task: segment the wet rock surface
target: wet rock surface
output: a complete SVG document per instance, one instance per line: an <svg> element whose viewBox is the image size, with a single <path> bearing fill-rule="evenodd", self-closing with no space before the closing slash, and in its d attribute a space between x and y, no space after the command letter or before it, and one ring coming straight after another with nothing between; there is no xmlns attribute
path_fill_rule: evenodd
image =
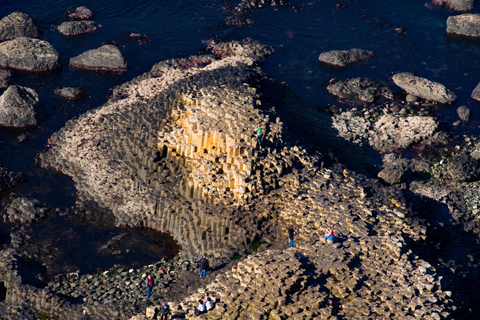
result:
<svg viewBox="0 0 480 320"><path fill-rule="evenodd" d="M319 56L319 61L328 65L339 67L345 67L349 65L370 59L373 55L372 51L362 49L354 48L347 50L334 50L322 53Z"/></svg>
<svg viewBox="0 0 480 320"><path fill-rule="evenodd" d="M0 97L0 125L10 127L24 127L37 125L39 121L42 121L44 117L44 109L40 102L38 95L33 89L28 88L15 85L11 85Z"/></svg>
<svg viewBox="0 0 480 320"><path fill-rule="evenodd" d="M76 69L84 69L98 71L123 72L127 70L127 63L124 59L120 51L116 46L112 45L104 45L97 49L89 50L77 56L70 59L69 64L70 67Z"/></svg>
<svg viewBox="0 0 480 320"><path fill-rule="evenodd" d="M24 37L22 37L0 43L0 67L31 72L48 72L57 70L60 68L59 55L55 48L48 43L47 41Z"/></svg>
<svg viewBox="0 0 480 320"><path fill-rule="evenodd" d="M31 18L27 14L19 12L14 12L9 15L5 17L0 20L0 41L11 40L20 37L38 38L40 35L40 30Z"/></svg>
<svg viewBox="0 0 480 320"><path fill-rule="evenodd" d="M14 83L14 75L11 71L7 70L0 70L0 89L4 89L8 88L8 86Z"/></svg>
<svg viewBox="0 0 480 320"><path fill-rule="evenodd" d="M56 30L60 33L66 36L74 36L82 34L91 33L95 31L102 26L94 21L88 20L82 21L72 21L64 22L57 26L56 25Z"/></svg>
<svg viewBox="0 0 480 320"><path fill-rule="evenodd" d="M464 36L471 37L480 37L480 14L462 14L460 15L452 16L448 17L447 21L447 25L446 32L449 34Z"/></svg>
<svg viewBox="0 0 480 320"><path fill-rule="evenodd" d="M25 174L21 173L18 173L10 171L6 168L4 166L0 165L0 194L1 194L10 190L21 184L27 182L28 178Z"/></svg>
<svg viewBox="0 0 480 320"><path fill-rule="evenodd" d="M26 197L22 197L14 195L10 196L10 198L5 200L3 204L5 209L2 212L2 217L4 222L13 223L29 224L43 219L49 215L53 215L53 208L41 203L35 199L30 199Z"/></svg>
<svg viewBox="0 0 480 320"><path fill-rule="evenodd" d="M87 88L83 87L61 87L63 88L58 88L54 90L54 93L58 96L64 99L71 101L79 101L84 100L88 98L88 92Z"/></svg>
<svg viewBox="0 0 480 320"><path fill-rule="evenodd" d="M443 85L437 82L431 81L427 79L413 75L414 74L406 72L404 73L398 73L392 76L392 78L396 85L403 89L408 93L422 98L426 100L433 101L440 103L447 104L453 103L456 99L455 94Z"/></svg>

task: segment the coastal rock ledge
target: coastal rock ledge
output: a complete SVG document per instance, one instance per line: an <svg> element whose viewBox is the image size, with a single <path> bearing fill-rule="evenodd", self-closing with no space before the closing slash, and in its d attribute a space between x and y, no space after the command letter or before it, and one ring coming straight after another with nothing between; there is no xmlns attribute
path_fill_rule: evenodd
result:
<svg viewBox="0 0 480 320"><path fill-rule="evenodd" d="M250 41L215 44L213 50L217 56L207 55L168 60L156 64L150 71L114 89L109 102L70 121L49 139L50 149L38 157L42 167L55 169L72 177L76 184L79 202L94 202L113 213L118 225L141 226L171 233L182 248L180 258L194 262L200 254L206 254L215 270L201 284L176 282L175 287L193 286L169 303L176 318L199 319L351 319L368 317L374 319L439 319L450 318L455 306L435 267L414 252L412 244L424 243L427 236L426 226L415 222L401 190L350 171L340 165L324 168L322 154L309 152L288 129L282 120L285 106L270 101L271 93L263 91L284 88L263 73L257 64L273 51L268 47ZM145 305L151 318L154 307L134 298L126 298L122 294L143 289L142 270L112 270L95 275L75 275L39 288L23 285L14 248L22 241L13 237L0 254L0 270L7 303L27 305L30 310L62 319L78 319L84 309L96 319L145 319L145 313L136 307ZM197 317L193 313L195 301L206 289L216 302L216 309ZM340 240L333 244L323 244L323 231L328 225L334 228ZM286 249L288 225L293 225L298 232L294 247ZM251 243L266 240L267 248L249 255ZM258 145L253 131L258 125L265 129L262 145ZM289 110L291 117L305 115L304 110ZM231 259L243 255L240 261Z"/></svg>

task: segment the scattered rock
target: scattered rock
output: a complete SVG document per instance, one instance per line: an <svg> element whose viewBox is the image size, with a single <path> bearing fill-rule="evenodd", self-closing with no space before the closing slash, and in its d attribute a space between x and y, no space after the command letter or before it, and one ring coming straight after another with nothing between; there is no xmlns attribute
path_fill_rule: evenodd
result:
<svg viewBox="0 0 480 320"><path fill-rule="evenodd" d="M95 31L101 27L101 25L93 21L89 20L83 21L72 21L64 22L56 27L56 30L60 33L66 36L74 36L82 34L91 33Z"/></svg>
<svg viewBox="0 0 480 320"><path fill-rule="evenodd" d="M332 94L342 99L353 100L354 103L360 101L370 103L374 102L377 98L382 97L389 99L393 98L393 93L389 88L374 80L366 78L354 78L346 80L331 80L329 85L327 86L327 90Z"/></svg>
<svg viewBox="0 0 480 320"><path fill-rule="evenodd" d="M455 156L452 160L447 166L447 172L450 176L453 181L456 182L472 181L479 176L479 170L478 161L466 153L462 153Z"/></svg>
<svg viewBox="0 0 480 320"><path fill-rule="evenodd" d="M460 15L452 16L448 17L447 22L447 26L446 31L448 34L452 34L465 36L472 37L480 37L480 14L462 14Z"/></svg>
<svg viewBox="0 0 480 320"><path fill-rule="evenodd" d="M14 82L14 77L12 72L8 70L4 70L0 69L0 89L5 89Z"/></svg>
<svg viewBox="0 0 480 320"><path fill-rule="evenodd" d="M472 99L477 101L480 102L480 83L478 83L474 90L472 92L471 97Z"/></svg>
<svg viewBox="0 0 480 320"><path fill-rule="evenodd" d="M59 88L55 89L54 93L58 96L67 100L74 101L80 101L86 99L88 96L88 90L84 87L61 87L63 88Z"/></svg>
<svg viewBox="0 0 480 320"><path fill-rule="evenodd" d="M112 45L105 45L97 49L89 50L77 56L70 59L69 66L76 69L84 69L98 71L104 71L123 72L127 70L127 64L122 55L120 51L116 46Z"/></svg>
<svg viewBox="0 0 480 320"><path fill-rule="evenodd" d="M406 179L409 173L408 166L408 161L405 159L395 157L392 153L384 157L384 166L383 170L378 173L378 177L387 183L391 185L398 184L406 181Z"/></svg>
<svg viewBox="0 0 480 320"><path fill-rule="evenodd" d="M12 172L8 170L4 167L0 165L0 194L8 191L14 188L19 185L24 183L28 181L28 177L25 174Z"/></svg>
<svg viewBox="0 0 480 320"><path fill-rule="evenodd" d="M461 106L457 109L457 113L458 115L460 120L464 122L468 122L470 119L472 115L472 110L465 106Z"/></svg>
<svg viewBox="0 0 480 320"><path fill-rule="evenodd" d="M40 104L38 94L32 89L15 85L11 85L0 97L0 125L11 127L24 127L37 125L39 121L43 120L44 116L44 112L43 108Z"/></svg>
<svg viewBox="0 0 480 320"><path fill-rule="evenodd" d="M415 95L409 94L407 94L406 98L405 96L405 101L409 103L413 103L417 101L418 99Z"/></svg>
<svg viewBox="0 0 480 320"><path fill-rule="evenodd" d="M80 7L75 7L66 12L65 15L71 20L91 20L94 16L94 15L93 11L88 8L84 6L78 6Z"/></svg>
<svg viewBox="0 0 480 320"><path fill-rule="evenodd" d="M394 74L392 78L395 84L404 90L408 93L427 100L445 104L450 104L454 102L457 98L455 94L448 89L443 85L439 83L428 80L428 79L416 76L408 72Z"/></svg>
<svg viewBox="0 0 480 320"><path fill-rule="evenodd" d="M354 48L349 50L335 50L327 52L321 53L319 56L319 61L329 65L340 67L345 67L348 65L369 59L373 56L373 52L371 51L360 49Z"/></svg>
<svg viewBox="0 0 480 320"><path fill-rule="evenodd" d="M40 36L40 32L38 28L34 22L27 14L19 12L14 12L0 20L0 41L11 40L20 37L24 37L37 38Z"/></svg>
<svg viewBox="0 0 480 320"><path fill-rule="evenodd" d="M441 6L446 7L452 10L466 12L470 11L474 9L475 1L476 0L432 0L433 3Z"/></svg>
<svg viewBox="0 0 480 320"><path fill-rule="evenodd" d="M45 72L58 70L60 68L59 55L55 48L46 41L30 38L22 37L0 43L0 67L32 72Z"/></svg>

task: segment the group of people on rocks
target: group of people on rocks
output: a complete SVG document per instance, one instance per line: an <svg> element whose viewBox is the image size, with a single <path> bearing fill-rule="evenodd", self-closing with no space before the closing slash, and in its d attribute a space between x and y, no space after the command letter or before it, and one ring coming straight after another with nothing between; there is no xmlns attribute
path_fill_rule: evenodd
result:
<svg viewBox="0 0 480 320"><path fill-rule="evenodd" d="M199 299L198 301L198 305L195 309L195 315L199 315L208 311L214 308L214 302L211 297L210 297L208 292L205 292L205 295L203 299Z"/></svg>
<svg viewBox="0 0 480 320"><path fill-rule="evenodd" d="M152 294L154 283L154 281L150 274L147 274L146 280L147 294L147 299L151 299L150 298ZM168 320L168 316L170 313L170 308L166 301L164 302L160 309L160 316L161 314L160 320Z"/></svg>
<svg viewBox="0 0 480 320"><path fill-rule="evenodd" d="M332 227L327 227L324 232L324 238L323 243L326 243L328 239L329 241L330 239L333 244L337 239L338 238L334 235L334 231ZM294 238L297 234L297 233L294 228L293 225L290 225L288 229L289 243L289 248L293 247L293 244Z"/></svg>

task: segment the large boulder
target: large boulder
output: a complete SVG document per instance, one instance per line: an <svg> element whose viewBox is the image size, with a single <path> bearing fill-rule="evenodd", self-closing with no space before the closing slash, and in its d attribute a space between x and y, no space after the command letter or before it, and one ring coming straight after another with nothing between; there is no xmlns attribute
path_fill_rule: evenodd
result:
<svg viewBox="0 0 480 320"><path fill-rule="evenodd" d="M56 30L62 34L66 36L74 36L87 33L91 33L95 31L99 28L101 27L101 25L93 21L89 20L85 21L72 21L64 22L56 27Z"/></svg>
<svg viewBox="0 0 480 320"><path fill-rule="evenodd" d="M470 11L474 9L475 1L476 0L432 0L433 3L441 6L446 7L452 10L465 12Z"/></svg>
<svg viewBox="0 0 480 320"><path fill-rule="evenodd" d="M462 153L455 156L452 160L447 166L447 171L453 181L457 182L472 181L479 177L480 172L479 171L478 160L472 157L466 153Z"/></svg>
<svg viewBox="0 0 480 320"><path fill-rule="evenodd" d="M38 28L34 22L27 14L19 12L14 12L0 20L0 41L11 40L20 37L24 37L37 38L40 36L40 32Z"/></svg>
<svg viewBox="0 0 480 320"><path fill-rule="evenodd" d="M351 78L353 79L341 80L331 80L326 89L332 94L341 99L345 99L354 102L362 102L371 103L380 98L392 99L393 95L392 91L388 88L380 83L374 80L366 78Z"/></svg>
<svg viewBox="0 0 480 320"><path fill-rule="evenodd" d="M92 10L84 6L79 6L81 7L75 7L67 11L65 14L70 20L91 20L94 16L94 14Z"/></svg>
<svg viewBox="0 0 480 320"><path fill-rule="evenodd" d="M480 37L480 14L472 14L469 13L453 16L448 17L447 22L447 26L446 31L448 34L452 34L465 36L472 37Z"/></svg>
<svg viewBox="0 0 480 320"><path fill-rule="evenodd" d="M454 102L457 98L455 94L443 85L439 83L428 80L428 79L416 76L408 72L394 74L392 78L395 84L404 90L408 93L422 98L426 100L438 102L444 104L450 104Z"/></svg>
<svg viewBox="0 0 480 320"><path fill-rule="evenodd" d="M89 50L77 56L70 59L69 66L76 69L83 69L99 71L109 71L122 72L127 70L127 64L122 55L120 51L116 46L112 45L105 45L97 49Z"/></svg>
<svg viewBox="0 0 480 320"><path fill-rule="evenodd" d="M369 59L373 56L373 52L371 51L360 49L355 48L348 50L335 50L322 53L319 56L319 61L326 64L338 67L342 67L365 60Z"/></svg>
<svg viewBox="0 0 480 320"><path fill-rule="evenodd" d="M17 127L24 127L37 125L38 121L44 120L44 110L40 103L38 95L33 89L15 85L11 85L0 97L0 126Z"/></svg>
<svg viewBox="0 0 480 320"><path fill-rule="evenodd" d="M37 199L30 199L25 197L13 196L5 202L10 202L5 206L5 210L2 211L2 220L9 223L20 223L24 224L39 221L45 218L49 215L53 214L54 210L49 206L45 204L40 203Z"/></svg>
<svg viewBox="0 0 480 320"><path fill-rule="evenodd" d="M479 82L473 91L472 90L471 98L479 102L480 102L480 84Z"/></svg>
<svg viewBox="0 0 480 320"><path fill-rule="evenodd" d="M460 106L457 110L457 115L458 115L460 120L464 122L468 122L470 119L472 115L472 110L469 108L465 106Z"/></svg>
<svg viewBox="0 0 480 320"><path fill-rule="evenodd" d="M0 69L0 89L4 89L8 88L9 85L13 84L14 80L14 77L12 72L8 70L4 70Z"/></svg>
<svg viewBox="0 0 480 320"><path fill-rule="evenodd" d="M60 68L59 55L55 48L46 41L30 38L22 37L0 43L0 67L32 72L45 72L57 70Z"/></svg>
<svg viewBox="0 0 480 320"><path fill-rule="evenodd" d="M78 101L86 99L88 96L88 90L84 87L61 87L63 88L59 88L55 89L54 93L58 96L64 99L72 101Z"/></svg>

